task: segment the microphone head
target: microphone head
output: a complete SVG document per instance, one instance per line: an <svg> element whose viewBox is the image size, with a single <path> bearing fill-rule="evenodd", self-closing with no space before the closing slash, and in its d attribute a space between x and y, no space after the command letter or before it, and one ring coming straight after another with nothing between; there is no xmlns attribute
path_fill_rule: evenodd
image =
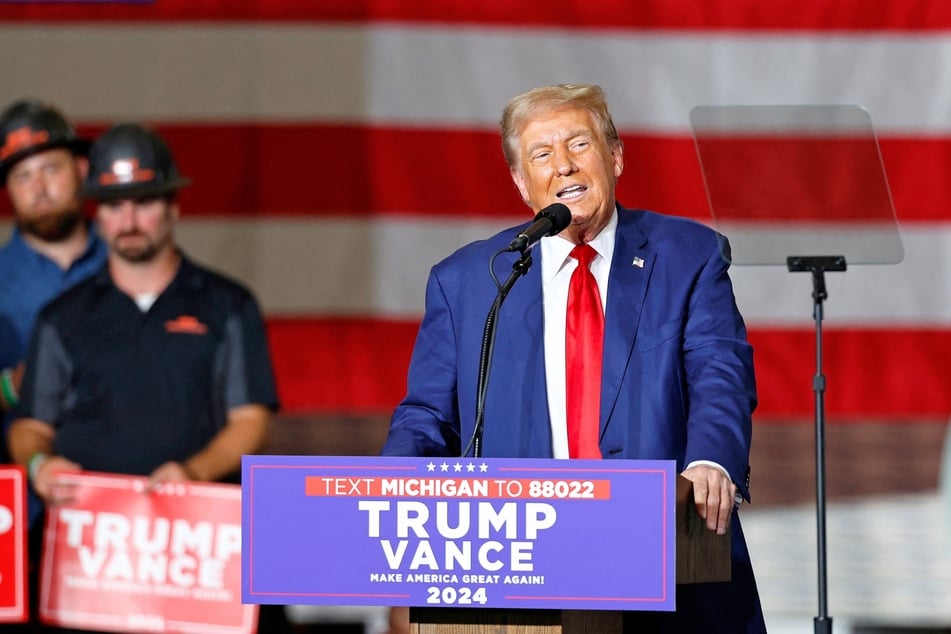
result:
<svg viewBox="0 0 951 634"><path fill-rule="evenodd" d="M529 249L543 237L556 235L571 224L571 213L568 207L561 203L555 203L543 209L536 214L534 221L530 226L516 236L511 242L507 250L524 252Z"/></svg>
<svg viewBox="0 0 951 634"><path fill-rule="evenodd" d="M569 226L572 218L570 209L564 203L553 203L540 211L536 216L536 220L544 217L548 219L552 225L551 230L545 235L553 236L559 233Z"/></svg>

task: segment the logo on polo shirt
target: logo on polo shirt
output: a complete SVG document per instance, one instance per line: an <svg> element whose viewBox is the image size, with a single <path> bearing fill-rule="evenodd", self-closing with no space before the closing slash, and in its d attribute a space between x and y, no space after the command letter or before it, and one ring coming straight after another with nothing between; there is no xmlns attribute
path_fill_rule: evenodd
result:
<svg viewBox="0 0 951 634"><path fill-rule="evenodd" d="M182 315L173 320L165 321L165 328L168 332L186 334L203 335L207 333L208 327L199 321L196 317L188 315Z"/></svg>

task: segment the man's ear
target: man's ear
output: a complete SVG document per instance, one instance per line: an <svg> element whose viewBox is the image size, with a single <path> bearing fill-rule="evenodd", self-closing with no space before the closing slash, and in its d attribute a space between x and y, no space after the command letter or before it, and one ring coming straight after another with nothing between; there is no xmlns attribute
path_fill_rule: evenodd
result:
<svg viewBox="0 0 951 634"><path fill-rule="evenodd" d="M531 206L530 203L527 187L525 181L524 176L519 169L514 167L510 169L510 174L514 183L518 190L525 204Z"/></svg>
<svg viewBox="0 0 951 634"><path fill-rule="evenodd" d="M78 174L83 182L88 175L89 163L87 158L82 156L76 156L74 158Z"/></svg>
<svg viewBox="0 0 951 634"><path fill-rule="evenodd" d="M619 178L623 171L624 166L623 147L622 143L619 142L614 145L611 152L613 160L614 173L615 179Z"/></svg>

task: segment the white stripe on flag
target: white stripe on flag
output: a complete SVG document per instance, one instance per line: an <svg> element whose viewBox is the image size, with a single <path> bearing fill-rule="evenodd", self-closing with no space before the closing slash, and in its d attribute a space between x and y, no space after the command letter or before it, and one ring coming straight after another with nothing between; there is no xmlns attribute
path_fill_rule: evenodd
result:
<svg viewBox="0 0 951 634"><path fill-rule="evenodd" d="M752 35L692 32L576 30L370 25L211 24L132 25L120 24L78 26L21 24L0 26L0 57L16 62L0 65L0 83L8 95L35 95L53 100L78 120L324 120L434 127L495 128L503 104L513 95L532 86L556 82L595 82L606 87L619 128L687 132L689 109L698 104L768 104L851 103L866 106L880 132L908 134L948 133L951 121L951 33L826 34L778 33Z"/></svg>
<svg viewBox="0 0 951 634"><path fill-rule="evenodd" d="M492 235L497 230L525 219L478 222L387 217L372 220L356 219L269 219L261 221L182 220L178 233L182 243L194 257L209 262L246 281L257 292L267 312L274 314L372 315L399 318L422 315L424 288L430 267L463 244ZM851 266L846 273L827 273L826 280L829 293L825 316L831 324L915 326L951 325L951 230L946 224L915 225L902 231L905 259L898 265ZM811 276L805 273L790 273L782 266L734 266L731 270L738 303L748 322L769 325L804 325L812 320ZM927 280L929 291L925 294L913 280Z"/></svg>
<svg viewBox="0 0 951 634"><path fill-rule="evenodd" d="M487 237L526 218L467 221L393 216L374 219L348 218L290 218L270 217L264 220L181 219L176 238L190 256L248 284L254 291L269 315L345 316L412 319L422 316L425 285L431 266L464 244ZM897 265L849 266L848 271L826 273L828 293L824 318L834 325L913 327L947 327L951 321L951 227L944 223L919 224L901 230L906 258ZM738 304L748 324L768 326L801 326L812 322L811 277L808 273L789 273L784 266L732 266L731 273ZM5 240L11 223L0 223L0 239ZM927 281L928 293L916 281Z"/></svg>

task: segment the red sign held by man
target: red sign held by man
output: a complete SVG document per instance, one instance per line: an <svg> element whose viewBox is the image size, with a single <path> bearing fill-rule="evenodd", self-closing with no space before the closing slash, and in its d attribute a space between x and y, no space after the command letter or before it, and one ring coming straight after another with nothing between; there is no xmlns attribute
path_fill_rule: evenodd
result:
<svg viewBox="0 0 951 634"><path fill-rule="evenodd" d="M70 487L69 503L52 506L47 520L40 584L40 616L44 622L57 625L120 632L205 632L243 634L254 632L257 618L256 606L241 605L241 511L239 486L188 482L165 484L151 491L146 478L90 473L61 475L61 486Z"/></svg>
<svg viewBox="0 0 951 634"><path fill-rule="evenodd" d="M26 477L22 467L3 464L0 468L0 622L25 622L28 616L27 585Z"/></svg>

